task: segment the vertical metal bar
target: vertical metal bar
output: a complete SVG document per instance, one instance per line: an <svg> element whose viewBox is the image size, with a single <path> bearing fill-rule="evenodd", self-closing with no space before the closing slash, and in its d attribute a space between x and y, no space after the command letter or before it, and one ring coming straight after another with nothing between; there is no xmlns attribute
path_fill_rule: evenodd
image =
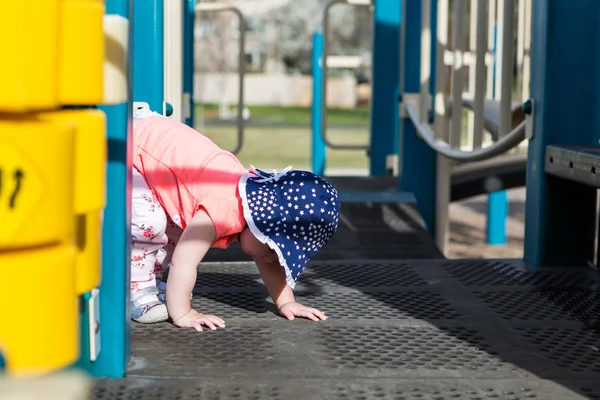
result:
<svg viewBox="0 0 600 400"><path fill-rule="evenodd" d="M382 161L382 170L380 174L385 174L386 168L386 157L390 149L396 146L387 146L380 148L379 144L374 142L375 124L380 125L385 124L387 128L385 132L389 139L395 140L397 136L394 128L397 123L397 112L396 101L399 94L397 85L391 84L398 81L397 69L394 64L398 59L399 48L397 44L398 31L395 35L386 32L385 39L387 50L381 49L376 51L377 47L381 46L381 34L377 33L378 29L376 21L374 32L373 61L372 106L372 113L376 109L373 105L375 101L379 102L382 97L382 81L386 83L385 89L389 92L391 85L395 99L388 98L386 104L381 106L377 111L383 110L393 112L393 119L387 115L388 123L383 118L375 119L371 113L371 162L375 159ZM370 147L361 144L357 145L335 144L328 140L327 135L327 91L328 69L329 11L334 4L344 3L359 6L370 6L371 2L367 0L330 0L325 6L323 12L323 40L322 99L322 126L321 131L323 140L327 146L333 149L362 150ZM375 19L377 19L377 10L389 10L393 22L397 20L397 24L392 24L396 29L400 19L399 8L395 14L388 7L396 7L398 1L386 0L380 0L375 9ZM386 64L380 63L377 59L381 53L386 53ZM394 125L390 127L389 121L394 121ZM370 172L374 174L373 163ZM380 155L382 149L387 152ZM394 74L389 73L393 70Z"/></svg>
<svg viewBox="0 0 600 400"><path fill-rule="evenodd" d="M389 156L397 154L399 143L399 116L398 100L400 93L400 75L398 71L408 65L399 66L401 5L405 0L377 0L369 2L374 5L373 11L372 72L372 89L370 113L369 169L372 176L387 174L386 161Z"/></svg>
<svg viewBox="0 0 600 400"><path fill-rule="evenodd" d="M515 13L514 0L501 0L504 2L503 15L502 42L501 80L500 91L500 116L499 135L502 136L507 134L511 130L512 116L511 111L512 95L514 48L514 19Z"/></svg>
<svg viewBox="0 0 600 400"><path fill-rule="evenodd" d="M236 8L231 8L238 17L239 21L239 28L240 32L239 37L238 68L238 98L237 121L237 127L238 139L236 147L231 152L236 155L243 148L244 135L244 109L245 105L244 98L244 83L246 63L245 62L245 52L246 26L245 19L240 10Z"/></svg>
<svg viewBox="0 0 600 400"><path fill-rule="evenodd" d="M183 39L182 35L183 19L183 0L169 0L164 3L164 62L165 66L164 68L165 102L172 104L172 111L171 118L179 122L183 122L183 114L182 110L183 98ZM164 114L168 115L165 104L165 108L161 108Z"/></svg>
<svg viewBox="0 0 600 400"><path fill-rule="evenodd" d="M514 0L498 0L498 20L495 30L495 50L496 56L494 64L494 86L493 97L500 100L500 118L498 130L498 136L507 135L510 124L510 110L503 109L503 106L507 101L509 106L513 97L510 92L507 99L503 92L507 80L505 65L506 59L513 60L512 53L512 43L514 23L511 23L514 19L514 12L507 14L507 9ZM487 231L487 242L491 245L502 245L506 243L506 222L508 215L508 198L507 193L504 189L503 191L493 192L488 195ZM512 61L508 70L511 89L512 87ZM508 41L511 47L510 54L506 54L506 42ZM508 23L511 27L506 27ZM508 33L505 29L509 29Z"/></svg>
<svg viewBox="0 0 600 400"><path fill-rule="evenodd" d="M435 230L436 183L435 178L436 169L435 165L436 153L428 144L417 136L415 127L410 118L404 118L400 120L399 151L400 168L402 172L398 179L398 186L400 190L413 192L418 201L417 205L429 232L433 237ZM420 60L421 22L421 4L417 1L411 1L403 0L402 3L406 3L404 8L405 34L405 58L406 62L402 67L401 73L405 75L404 84L405 91L409 93L417 93L420 89L420 68L417 62L411 62L411 60ZM382 37L378 40L385 40L385 32L394 31L391 27L380 20L376 20L380 27ZM381 15L382 20L400 17L399 13L388 13L393 15ZM390 6L399 7L401 2L389 0ZM384 14L384 9L377 10L382 0L377 0L376 12ZM378 57L385 58L384 53ZM398 69L394 69L396 77ZM377 119L373 114L372 119ZM382 103L385 99L379 99Z"/></svg>
<svg viewBox="0 0 600 400"><path fill-rule="evenodd" d="M484 117L485 81L487 43L488 23L488 10L487 8L488 0L471 0L474 2L479 2L476 15L476 34L477 38L476 43L475 55L474 104L474 123L473 148L481 148L483 139Z"/></svg>
<svg viewBox="0 0 600 400"><path fill-rule="evenodd" d="M465 30L466 0L455 0L455 5L453 35L453 40L454 60L452 78L452 113L450 135L450 143L454 146L459 146L461 142L462 126L462 94L464 87L464 68Z"/></svg>
<svg viewBox="0 0 600 400"><path fill-rule="evenodd" d="M490 193L488 197L488 208L487 231L487 241L489 245L505 245L507 240L506 233L506 222L508 215L508 200L506 190L499 191Z"/></svg>
<svg viewBox="0 0 600 400"><path fill-rule="evenodd" d="M401 4L401 14L400 29L399 52L399 91L400 95L403 95L405 91L405 78L404 69L406 57L406 23L407 25L406 16L406 0L400 0Z"/></svg>
<svg viewBox="0 0 600 400"><path fill-rule="evenodd" d="M398 81L399 87L399 105L398 116L402 115L401 107L404 107L405 79L406 74L405 67L407 46L406 48L407 20L406 16L407 4L406 0L400 0L401 6L400 14L399 45L399 60L398 73L399 77ZM403 142L402 139L403 130L402 126L406 122L400 119L398 132L397 149L399 155L398 160L398 181L400 184L403 173L404 164L402 161L403 148L402 147ZM374 167L382 162L378 161L376 165L371 151L370 157L371 161L371 168L370 175L376 175L376 172ZM374 139L373 134L373 129L371 126L371 143ZM371 118L372 120L373 113L371 113Z"/></svg>
<svg viewBox="0 0 600 400"><path fill-rule="evenodd" d="M189 127L194 127L194 75L195 71L194 64L194 38L195 16L195 6L196 0L184 0L183 6L184 18L183 31L184 43L183 62L184 66L183 85L183 115L184 121Z"/></svg>
<svg viewBox="0 0 600 400"><path fill-rule="evenodd" d="M322 57L323 53L323 34L318 30L313 36L312 63L313 93L312 110L311 114L312 120L312 172L318 175L324 176L326 161L326 147L325 143L322 139L321 129L322 125L322 86L323 82L322 79L323 61Z"/></svg>
<svg viewBox="0 0 600 400"><path fill-rule="evenodd" d="M429 88L431 69L431 37L430 14L430 0L421 0L421 43L420 66L420 86L419 109L421 122L426 123L428 122L428 111L430 107L429 96Z"/></svg>
<svg viewBox="0 0 600 400"><path fill-rule="evenodd" d="M474 98L475 94L476 68L477 68L476 59L476 48L478 40L477 31L477 24L478 20L477 18L479 6L478 5L479 0L470 0L470 17L469 21L470 25L469 36L469 53L475 56L471 58L472 62L468 66L468 91L469 97ZM468 111L467 130L467 143L475 148L474 142L476 134L474 126L475 112Z"/></svg>
<svg viewBox="0 0 600 400"><path fill-rule="evenodd" d="M449 134L445 100L446 68L444 60L444 55L447 49L448 39L448 32L449 10L448 0L437 0L437 27L436 31L437 43L436 72L435 111L436 115L435 120L435 126L436 136L444 141L448 141ZM437 245L441 252L445 254L448 243L449 215L449 207L451 195L451 173L452 163L449 159L436 153L436 174L435 178L436 184L435 195L435 232L434 237Z"/></svg>
<svg viewBox="0 0 600 400"><path fill-rule="evenodd" d="M517 49L516 53L517 61L517 91L522 93L523 89L523 72L524 56L524 49L526 17L526 5L525 0L518 0L517 27ZM521 98L520 101L525 101L525 98Z"/></svg>
<svg viewBox="0 0 600 400"><path fill-rule="evenodd" d="M163 109L164 97L164 54L163 50L164 40L164 27L163 18L164 0L151 0L151 2L140 0L134 0L134 37L133 56L134 60L133 67L133 102L146 102L151 110L161 113Z"/></svg>
<svg viewBox="0 0 600 400"><path fill-rule="evenodd" d="M497 5L496 0L489 0L488 27L488 51L494 55L494 61L496 56L494 49L495 49L495 41L496 19L496 9ZM494 97L494 73L493 73L495 61L487 67L487 75L486 98L490 98L490 99Z"/></svg>
<svg viewBox="0 0 600 400"><path fill-rule="evenodd" d="M444 61L444 56L447 49L448 39L448 30L449 12L448 0L437 0L437 26L436 31L437 43L436 50L437 54L436 59L436 67L435 114L435 129L437 137L447 141L448 137L445 127L447 126L446 115L445 89L446 83L446 65Z"/></svg>
<svg viewBox="0 0 600 400"><path fill-rule="evenodd" d="M198 3L195 7L195 11L203 11L208 12L231 11L238 17L239 25L239 41L238 64L238 99L237 122L237 144L230 152L236 155L242 149L244 137L244 88L245 66L245 51L246 29L246 25L244 17L240 10L234 6L222 3Z"/></svg>
<svg viewBox="0 0 600 400"><path fill-rule="evenodd" d="M102 280L99 290L101 338L100 351L96 360L88 366L92 376L101 377L122 378L125 374L126 367L130 357L130 317L129 313L130 287L131 173L131 131L132 99L131 86L133 35L138 33L137 29L147 27L153 20L148 21L142 17L149 16L144 8L154 11L151 5L144 4L135 16L132 8L133 2L124 0L107 0L105 13L119 15L129 20L128 42L125 50L127 55L127 102L116 105L99 107L105 112L107 120L108 162L106 172L107 182L102 237ZM141 15L141 27L135 26L135 34L132 28L132 20ZM162 19L162 8L158 8L157 12ZM152 33L148 31L148 36L152 38ZM159 6L163 4L157 0Z"/></svg>
<svg viewBox="0 0 600 400"><path fill-rule="evenodd" d="M523 49L524 53L523 62L523 74L522 93L522 97L524 100L530 97L531 66L531 58L530 54L531 50L531 37L532 15L532 0L521 0L525 2L525 15L524 19L525 23L524 34L524 45Z"/></svg>

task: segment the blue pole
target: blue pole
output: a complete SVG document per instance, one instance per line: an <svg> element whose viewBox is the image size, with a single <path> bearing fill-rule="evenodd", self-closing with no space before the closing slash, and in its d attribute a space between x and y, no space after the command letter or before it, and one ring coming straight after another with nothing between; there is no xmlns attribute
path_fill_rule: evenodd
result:
<svg viewBox="0 0 600 400"><path fill-rule="evenodd" d="M508 218L508 213L509 209L508 204L508 197L506 189L501 191L493 192L488 195L487 231L487 241L489 245L505 245L507 242L506 227L506 222ZM494 54L497 55L498 43L498 29L496 25L494 29ZM498 61L495 57L493 68L493 72L494 82L497 73ZM492 86L492 97L495 97L495 85Z"/></svg>
<svg viewBox="0 0 600 400"><path fill-rule="evenodd" d="M322 95L323 91L322 82L323 36L321 31L316 31L313 36L312 63L313 93L312 109L311 113L312 123L312 172L318 175L324 175L326 163L326 145L322 137L321 123L322 119Z"/></svg>
<svg viewBox="0 0 600 400"><path fill-rule="evenodd" d="M99 107L106 113L108 150L106 207L104 211L102 243L102 280L99 290L101 343L101 349L95 362L85 366L95 376L120 378L124 376L130 353L130 316L129 312L130 258L130 228L131 158L130 122L132 105L131 100L132 33L130 29L129 33L128 68L128 102L116 105ZM130 0L106 0L106 14L116 14L131 19L132 13Z"/></svg>
<svg viewBox="0 0 600 400"><path fill-rule="evenodd" d="M374 12L374 30L372 64L372 82L370 156L370 175L386 175L386 156L398 153L398 143L399 117L398 108L399 86L399 64L401 8L401 0L377 0Z"/></svg>
<svg viewBox="0 0 600 400"><path fill-rule="evenodd" d="M595 239L596 189L544 174L546 145L598 146L600 137L600 120L598 112L600 108L600 59L597 55L600 48L600 34L598 20L600 13L600 2L596 0L533 0L531 59L531 96L535 103L533 138L528 147L525 240L524 259L535 266L586 266L588 262L594 259Z"/></svg>
<svg viewBox="0 0 600 400"><path fill-rule="evenodd" d="M412 192L417 200L417 207L423 218L429 233L434 236L435 222L435 208L436 154L426 143L417 136L415 128L410 119L404 117L400 123L400 172L398 183L400 190ZM405 8L407 16L406 21L405 56L406 64L401 66L400 73L404 75L404 88L406 92L418 93L420 89L421 12L421 6L420 2L401 0L406 2ZM389 102L397 109L397 101Z"/></svg>
<svg viewBox="0 0 600 400"><path fill-rule="evenodd" d="M506 228L506 221L508 217L508 198L506 190L493 192L488 195L487 235L487 240L489 245L505 245L507 241Z"/></svg>
<svg viewBox="0 0 600 400"><path fill-rule="evenodd" d="M194 127L194 101L193 97L194 93L194 37L195 9L196 0L184 0L183 5L183 65L184 67L183 82L184 102L188 103L183 105L185 111L187 106L187 112L184 116L184 123L191 127Z"/></svg>
<svg viewBox="0 0 600 400"><path fill-rule="evenodd" d="M149 104L150 109L159 113L163 113L164 90L164 0L133 0L135 5L134 12L135 23L133 28L135 45L133 51L134 62L133 69L134 82L133 89L133 100L137 102L145 102Z"/></svg>

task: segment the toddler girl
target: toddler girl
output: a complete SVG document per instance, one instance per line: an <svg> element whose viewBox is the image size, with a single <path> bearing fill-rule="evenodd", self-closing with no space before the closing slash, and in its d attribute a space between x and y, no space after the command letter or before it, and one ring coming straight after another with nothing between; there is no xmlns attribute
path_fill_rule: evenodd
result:
<svg viewBox="0 0 600 400"><path fill-rule="evenodd" d="M219 317L199 313L190 307L191 293L196 282L197 268L210 247L225 248L238 239L244 251L253 258L269 293L282 315L291 320L295 317L304 317L315 321L327 319L322 311L296 303L292 289L309 260L331 239L338 227L340 207L337 190L325 180L309 172L293 170L289 167L280 172L266 173L257 169L246 170L232 153L223 150L206 137L188 126L145 109L139 109L134 112L133 155L131 289L132 319L142 323L164 322L170 316L175 325L200 330L204 324L212 330L226 325ZM169 265L168 285L161 281L163 269Z"/></svg>

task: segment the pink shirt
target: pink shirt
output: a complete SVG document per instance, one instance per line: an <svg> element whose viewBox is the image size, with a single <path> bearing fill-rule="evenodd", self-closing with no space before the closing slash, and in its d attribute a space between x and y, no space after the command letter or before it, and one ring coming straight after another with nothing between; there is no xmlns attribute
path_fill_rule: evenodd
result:
<svg viewBox="0 0 600 400"><path fill-rule="evenodd" d="M159 116L152 116L134 121L133 144L133 165L141 173L167 213L175 223L184 229L198 209L204 209L212 220L216 230L216 240L212 247L225 248L236 240L238 235L246 226L241 200L238 190L239 179L247 171L233 154L220 148L205 136L184 124Z"/></svg>

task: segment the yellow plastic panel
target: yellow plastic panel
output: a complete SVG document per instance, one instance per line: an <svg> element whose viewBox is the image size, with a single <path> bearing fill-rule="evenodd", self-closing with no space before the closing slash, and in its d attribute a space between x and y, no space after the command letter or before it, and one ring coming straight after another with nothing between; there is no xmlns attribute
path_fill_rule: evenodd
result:
<svg viewBox="0 0 600 400"><path fill-rule="evenodd" d="M74 195L74 208L76 214L84 214L88 212L103 209L105 205L105 173L107 157L106 134L106 118L103 111L95 109L84 109L82 110L63 110L55 112L48 112L40 114L40 118L57 123L62 123L70 126L75 130L74 173L75 180Z"/></svg>
<svg viewBox="0 0 600 400"><path fill-rule="evenodd" d="M0 220L2 224L0 231L0 250L52 243L72 239L74 232L73 191L73 164L74 130L72 126L39 120L32 116L25 116L19 119L0 120Z"/></svg>
<svg viewBox="0 0 600 400"><path fill-rule="evenodd" d="M47 0L34 2L2 0L0 4L0 35L2 39L2 62L0 62L0 111L21 111L52 108L56 107L58 103L56 78L57 74L58 0Z"/></svg>
<svg viewBox="0 0 600 400"><path fill-rule="evenodd" d="M7 283L0 292L0 322L0 337L9 375L18 376L29 376L43 374L67 367L78 359L79 347L79 328L78 297L75 291L75 247L65 245L38 249L7 252L0 252L0 274Z"/></svg>
<svg viewBox="0 0 600 400"><path fill-rule="evenodd" d="M104 11L104 3L99 1L63 0L60 4L59 49L58 74L59 86L58 91L60 104L100 104L103 99L103 79L105 47L103 21Z"/></svg>
<svg viewBox="0 0 600 400"><path fill-rule="evenodd" d="M78 252L76 259L76 291L79 295L90 291L94 288L99 286L101 275L101 248L102 234L101 211L97 211L82 215L77 216L77 228L76 240Z"/></svg>

